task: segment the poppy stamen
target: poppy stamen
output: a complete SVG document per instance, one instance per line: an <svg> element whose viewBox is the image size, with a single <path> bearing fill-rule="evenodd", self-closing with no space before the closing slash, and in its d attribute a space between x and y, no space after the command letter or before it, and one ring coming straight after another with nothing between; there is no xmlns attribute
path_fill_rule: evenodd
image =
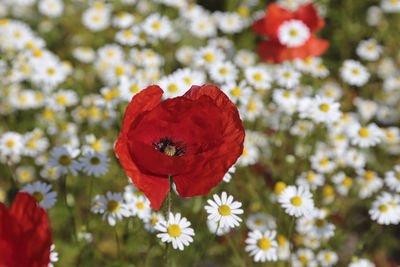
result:
<svg viewBox="0 0 400 267"><path fill-rule="evenodd" d="M187 148L186 144L181 141L173 141L172 138L166 137L162 137L164 138L159 138L157 141L153 141L152 144L155 149L169 156L182 156L186 154L186 148Z"/></svg>

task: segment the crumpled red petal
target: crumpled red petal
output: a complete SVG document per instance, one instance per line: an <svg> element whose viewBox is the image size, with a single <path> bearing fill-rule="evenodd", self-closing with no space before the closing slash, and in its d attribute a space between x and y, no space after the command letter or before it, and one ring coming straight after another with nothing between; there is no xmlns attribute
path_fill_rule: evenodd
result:
<svg viewBox="0 0 400 267"><path fill-rule="evenodd" d="M50 263L50 248L52 244L52 236L49 225L47 213L43 208L39 207L36 200L27 193L20 192L15 198L9 211L1 203L0 208L0 241L0 265L13 266L21 266L44 267ZM10 247L14 254L8 254Z"/></svg>

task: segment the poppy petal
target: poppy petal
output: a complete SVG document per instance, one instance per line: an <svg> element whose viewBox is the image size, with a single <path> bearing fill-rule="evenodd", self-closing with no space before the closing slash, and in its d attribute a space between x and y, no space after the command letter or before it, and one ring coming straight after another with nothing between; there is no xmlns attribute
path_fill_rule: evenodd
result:
<svg viewBox="0 0 400 267"><path fill-rule="evenodd" d="M123 125L122 132L128 132L135 120L143 116L145 112L150 110L160 103L163 94L163 90L157 85L149 86L134 96L129 104L126 109L123 121Z"/></svg>
<svg viewBox="0 0 400 267"><path fill-rule="evenodd" d="M267 11L265 15L265 20L264 22L266 33L269 37L273 39L277 39L278 37L278 30L280 26L284 21L289 20L294 18L294 13L290 11L283 8L277 4L273 3L272 3L268 5Z"/></svg>
<svg viewBox="0 0 400 267"><path fill-rule="evenodd" d="M317 30L320 25L319 24L319 19L317 11L313 3L304 5L300 5L296 11L295 12L295 18L300 20L304 22L309 28L311 33Z"/></svg>
<svg viewBox="0 0 400 267"><path fill-rule="evenodd" d="M259 35L267 35L267 34L264 22L264 18L258 20L253 23L252 27L251 27L254 32Z"/></svg>
<svg viewBox="0 0 400 267"><path fill-rule="evenodd" d="M19 235L24 242L23 243L26 248L25 258L31 265L29 266L47 266L50 261L50 248L52 244L52 235L49 226L48 216L46 211L38 205L36 200L30 194L19 192L15 198L9 211L10 216L20 225L20 231Z"/></svg>
<svg viewBox="0 0 400 267"><path fill-rule="evenodd" d="M115 148L115 152L128 177L129 177L135 186L144 193L151 203L150 205L153 209L158 210L161 206L170 188L168 179L166 177L164 178L145 174L137 167L135 162L132 159L129 149L129 141L125 134L121 133L116 143Z"/></svg>
<svg viewBox="0 0 400 267"><path fill-rule="evenodd" d="M280 63L288 59L288 55L287 48L278 42L270 40L264 40L257 45L257 51L259 55L262 60L268 63Z"/></svg>

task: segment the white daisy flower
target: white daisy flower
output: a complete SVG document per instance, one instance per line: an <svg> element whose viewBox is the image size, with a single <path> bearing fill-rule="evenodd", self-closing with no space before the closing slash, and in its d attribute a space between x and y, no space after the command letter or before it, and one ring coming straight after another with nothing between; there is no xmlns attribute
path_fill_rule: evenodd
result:
<svg viewBox="0 0 400 267"><path fill-rule="evenodd" d="M120 11L119 13L114 16L112 20L113 26L117 27L118 28L123 29L127 28L133 24L135 20L135 17L131 14L127 12L123 11Z"/></svg>
<svg viewBox="0 0 400 267"><path fill-rule="evenodd" d="M331 157L330 153L326 153L318 152L317 153L311 156L310 159L312 168L318 172L323 173L329 173L336 169L337 165L336 163Z"/></svg>
<svg viewBox="0 0 400 267"><path fill-rule="evenodd" d="M313 190L314 190L318 187L324 185L325 181L325 179L324 175L316 173L312 171L307 171L309 172L303 172L296 180L296 184L311 188Z"/></svg>
<svg viewBox="0 0 400 267"><path fill-rule="evenodd" d="M380 23L382 19L383 14L382 9L377 6L370 6L367 10L367 17L366 15L367 24L370 26L378 26Z"/></svg>
<svg viewBox="0 0 400 267"><path fill-rule="evenodd" d="M339 120L342 114L339 109L340 107L340 103L336 102L331 98L323 97L317 95L314 99L312 107L311 116L312 119L316 122L331 124Z"/></svg>
<svg viewBox="0 0 400 267"><path fill-rule="evenodd" d="M335 187L338 193L344 196L346 196L348 193L353 184L353 179L345 174L344 172L340 172L332 176L332 182L336 185Z"/></svg>
<svg viewBox="0 0 400 267"><path fill-rule="evenodd" d="M227 33L237 33L241 31L246 25L245 23L238 13L234 12L227 12L221 13L223 12L219 12L215 14L215 15L218 26L221 30L222 32Z"/></svg>
<svg viewBox="0 0 400 267"><path fill-rule="evenodd" d="M193 240L192 236L196 235L195 234L193 229L189 227L191 224L185 217L181 217L181 213L176 213L174 216L171 212L169 215L168 221L160 221L156 223L155 229L162 233L157 234L157 237L161 239L162 242L172 243L173 249L178 249L182 251L184 250L184 246L188 246Z"/></svg>
<svg viewBox="0 0 400 267"><path fill-rule="evenodd" d="M36 181L36 182L32 184L28 184L20 191L25 192L26 192L33 196L37 201L42 208L48 209L52 207L55 203L56 202L57 192L55 191L51 191L53 185L45 183L41 183L40 181Z"/></svg>
<svg viewBox="0 0 400 267"><path fill-rule="evenodd" d="M216 35L217 31L216 23L215 19L211 16L207 14L204 14L204 15L196 17L190 20L189 29L190 32L195 36L201 38L207 38L213 37Z"/></svg>
<svg viewBox="0 0 400 267"><path fill-rule="evenodd" d="M369 170L359 169L357 170L358 176L356 179L357 184L360 186L359 195L360 199L364 199L371 196L376 192L383 186L383 182L381 178L376 174L376 172Z"/></svg>
<svg viewBox="0 0 400 267"><path fill-rule="evenodd" d="M223 62L217 62L209 67L209 75L213 81L223 84L224 83L229 83L234 82L237 78L238 74L238 70L237 69L233 63L229 61L225 61Z"/></svg>
<svg viewBox="0 0 400 267"><path fill-rule="evenodd" d="M359 87L365 85L368 80L370 76L370 75L367 69L359 62L355 60L345 60L340 70L340 73L343 80L347 83L351 85L357 86Z"/></svg>
<svg viewBox="0 0 400 267"><path fill-rule="evenodd" d="M150 216L151 209L149 200L144 196L142 195L138 195L140 196L133 196L133 197L127 204L132 216L136 216L145 221L147 221Z"/></svg>
<svg viewBox="0 0 400 267"><path fill-rule="evenodd" d="M23 147L23 136L16 132L6 132L1 136L0 141L0 154L2 157L13 156L17 156L21 154Z"/></svg>
<svg viewBox="0 0 400 267"><path fill-rule="evenodd" d="M328 267L334 265L338 262L338 256L335 252L327 250L321 250L317 255L317 259L321 265L321 266L326 267Z"/></svg>
<svg viewBox="0 0 400 267"><path fill-rule="evenodd" d="M249 232L248 237L245 241L247 245L245 248L246 251L249 252L250 256L253 256L255 262L276 261L278 260L278 250L277 252L278 244L275 239L276 235L276 231L271 231L267 230L264 232L257 230L253 230L255 231Z"/></svg>
<svg viewBox="0 0 400 267"><path fill-rule="evenodd" d="M244 71L245 77L248 83L253 86L256 90L266 90L270 88L271 86L272 78L268 72L263 68L257 66L253 67L252 66L251 67L247 67Z"/></svg>
<svg viewBox="0 0 400 267"><path fill-rule="evenodd" d="M85 10L82 15L82 21L83 25L91 31L96 32L101 31L105 29L109 26L111 20L110 17L110 11L108 8L104 8L100 10L95 8L90 8L86 10Z"/></svg>
<svg viewBox="0 0 400 267"><path fill-rule="evenodd" d="M54 18L61 16L63 12L64 8L64 4L62 0L40 0L38 4L38 9L40 13L44 15L49 17Z"/></svg>
<svg viewBox="0 0 400 267"><path fill-rule="evenodd" d="M347 266L350 267L375 267L375 264L369 260L368 259L360 258L353 258L351 263Z"/></svg>
<svg viewBox="0 0 400 267"><path fill-rule="evenodd" d="M104 174L108 172L109 164L110 159L104 155L96 152L90 152L90 151L83 154L83 157L79 158L79 159L83 173L84 171L87 175L91 175L93 174L96 178L97 177Z"/></svg>
<svg viewBox="0 0 400 267"><path fill-rule="evenodd" d="M164 217L161 213L155 212L152 211L149 216L145 218L145 224L144 226L146 230L152 233L156 231L155 226L156 226L158 222L166 220L165 219Z"/></svg>
<svg viewBox="0 0 400 267"><path fill-rule="evenodd" d="M233 201L233 196L229 195L229 197L226 192L222 192L221 197L216 194L213 195L214 201L210 199L207 201L210 206L205 206L205 209L209 215L208 214L208 219L219 223L220 227L229 226L227 227L233 228L240 225L242 219L236 215L243 214L243 209L239 209L243 204L237 201Z"/></svg>
<svg viewBox="0 0 400 267"><path fill-rule="evenodd" d="M398 165L394 166L394 171L389 171L385 173L385 178L384 180L387 186L392 190L398 193L400 193L400 165Z"/></svg>
<svg viewBox="0 0 400 267"><path fill-rule="evenodd" d="M302 21L294 19L293 19L286 21L280 25L277 31L278 31L278 38L281 44L285 45L288 47L296 47L301 46L309 39L310 35L310 30L307 25L305 25Z"/></svg>
<svg viewBox="0 0 400 267"><path fill-rule="evenodd" d="M283 66L279 67L276 72L276 81L278 85L289 89L296 87L300 83L301 73L297 71L293 68L287 65Z"/></svg>
<svg viewBox="0 0 400 267"><path fill-rule="evenodd" d="M239 50L234 57L233 62L239 67L243 69L250 66L255 65L256 59L255 53L249 50L241 49L243 50Z"/></svg>
<svg viewBox="0 0 400 267"><path fill-rule="evenodd" d="M50 151L51 156L48 161L48 165L53 168L55 167L57 168L56 172L58 175L61 174L67 174L69 169L74 176L76 176L78 171L81 169L81 165L75 160L73 159L79 154L79 150L75 149L75 150L70 148L70 147L63 146L61 147L55 147Z"/></svg>
<svg viewBox="0 0 400 267"><path fill-rule="evenodd" d="M278 197L278 202L281 203L282 207L285 208L285 212L292 216L298 217L303 216L311 216L314 211L314 202L312 198L312 195L307 187L300 186L297 188L294 186L287 186L281 193Z"/></svg>
<svg viewBox="0 0 400 267"><path fill-rule="evenodd" d="M207 225L210 232L217 235L217 236L221 236L226 234L230 232L231 228L228 226L220 227L218 222L210 220L207 220Z"/></svg>
<svg viewBox="0 0 400 267"><path fill-rule="evenodd" d="M365 121L369 121L377 112L378 108L378 104L375 102L370 100L366 100L359 97L356 97L353 102L354 104L357 108L358 112L360 115L362 120Z"/></svg>
<svg viewBox="0 0 400 267"><path fill-rule="evenodd" d="M85 46L82 46L74 48L73 52L73 56L78 60L84 63L89 63L93 62L96 56L96 54L92 47Z"/></svg>
<svg viewBox="0 0 400 267"><path fill-rule="evenodd" d="M224 174L223 180L224 182L229 183L232 178L232 174L234 174L236 170L236 169L235 165L234 165L230 167L225 175Z"/></svg>
<svg viewBox="0 0 400 267"><path fill-rule="evenodd" d="M395 13L400 12L400 1L398 0L381 0L381 4L380 5L383 11L387 13Z"/></svg>
<svg viewBox="0 0 400 267"><path fill-rule="evenodd" d="M317 267L318 265L315 259L315 256L311 249L298 249L294 255L292 255L292 266L295 267Z"/></svg>
<svg viewBox="0 0 400 267"><path fill-rule="evenodd" d="M207 47L202 47L193 53L193 62L195 66L202 67L207 67L211 66L217 62L219 62L224 61L226 56L222 49L218 48L214 46L205 46Z"/></svg>
<svg viewBox="0 0 400 267"><path fill-rule="evenodd" d="M342 94L342 89L337 83L331 82L326 82L319 91L318 94L329 98L333 98L334 100L338 100L341 98Z"/></svg>
<svg viewBox="0 0 400 267"><path fill-rule="evenodd" d="M400 221L400 195L393 195L387 192L383 192L382 194L378 196L376 200L372 203L372 207L369 211L372 220L376 221L380 224L388 225L391 224L398 224Z"/></svg>
<svg viewBox="0 0 400 267"><path fill-rule="evenodd" d="M280 110L281 111L289 115L292 115L296 110L299 100L295 93L291 91L282 89L275 89L273 92L272 96L273 100L278 106Z"/></svg>
<svg viewBox="0 0 400 267"><path fill-rule="evenodd" d="M104 215L102 216L103 222L106 218L110 226L115 226L117 220L120 221L125 217L129 217L130 213L128 207L123 201L123 197L121 193L117 193L107 192L106 197L99 195L95 196L92 201L92 206L91 211L95 213L99 213Z"/></svg>
<svg viewBox="0 0 400 267"><path fill-rule="evenodd" d="M47 267L54 267L53 263L58 262L59 258L58 257L58 252L55 251L55 244L52 244L50 248L50 262Z"/></svg>
<svg viewBox="0 0 400 267"><path fill-rule="evenodd" d="M143 29L145 33L153 37L157 38L164 39L169 35L170 35L172 31L172 27L170 22L168 18L157 13L154 13L146 18L142 25Z"/></svg>
<svg viewBox="0 0 400 267"><path fill-rule="evenodd" d="M351 144L353 145L357 145L361 147L369 147L374 146L377 144L381 143L383 139L383 133L381 129L375 124L371 123L366 126L362 126L359 124L353 124L349 126L348 130L348 134L351 139Z"/></svg>
<svg viewBox="0 0 400 267"><path fill-rule="evenodd" d="M276 229L276 224L275 220L272 216L259 212L257 212L257 213L249 215L249 216L246 221L246 225L251 231L257 230L261 231L270 230Z"/></svg>
<svg viewBox="0 0 400 267"><path fill-rule="evenodd" d="M371 61L375 61L379 59L379 57L383 50L382 46L378 45L376 40L374 39L367 39L369 40L365 40L361 41L357 47L356 52L359 57L365 60Z"/></svg>

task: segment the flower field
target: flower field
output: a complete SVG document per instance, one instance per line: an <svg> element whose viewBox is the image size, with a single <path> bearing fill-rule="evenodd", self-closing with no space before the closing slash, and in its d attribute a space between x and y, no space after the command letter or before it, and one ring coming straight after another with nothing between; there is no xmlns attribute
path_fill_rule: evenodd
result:
<svg viewBox="0 0 400 267"><path fill-rule="evenodd" d="M349 0L103 0L1 0L0 8L0 267L85 266L309 266L392 267L400 265L400 48L400 0L353 1Z"/></svg>

